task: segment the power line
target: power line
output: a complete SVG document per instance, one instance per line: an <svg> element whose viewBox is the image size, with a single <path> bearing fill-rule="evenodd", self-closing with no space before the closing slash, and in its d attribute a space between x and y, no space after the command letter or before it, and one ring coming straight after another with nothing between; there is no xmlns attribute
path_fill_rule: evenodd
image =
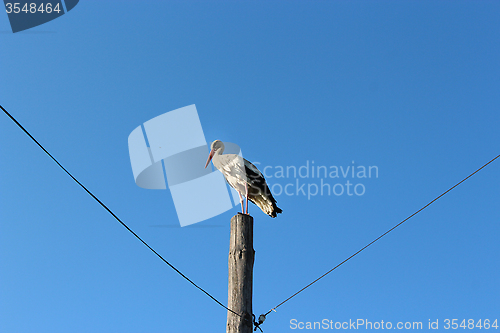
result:
<svg viewBox="0 0 500 333"><path fill-rule="evenodd" d="M202 288L195 283L165 259L132 230L109 208L78 180L65 168L59 163L57 159L50 154L18 121L2 106L0 104L0 107L8 117L32 139L47 155L79 185L94 199L106 210L124 227L131 233L148 248L155 254L165 263L169 266L176 272L209 297L222 307L236 315L241 317L241 315L228 308L214 297Z"/></svg>
<svg viewBox="0 0 500 333"><path fill-rule="evenodd" d="M333 271L357 255L374 243L392 231L411 218L426 208L446 194L475 174L498 158L500 157L500 155L498 155L492 159L478 169L437 197L417 211L393 227L372 241L349 257L313 281L292 295L264 314L264 318L271 312L291 299Z"/></svg>
<svg viewBox="0 0 500 333"><path fill-rule="evenodd" d="M228 308L202 288L191 280L171 264L158 253L133 231L115 214L100 200L89 190L81 183L50 154L5 108L0 105L0 107L4 112L8 116L26 133L49 157L95 200L105 209L123 226L155 254L165 263L193 285L204 293L222 307L234 314L241 317L241 315ZM478 172L498 158L500 157L500 155L498 155L462 180L434 199L417 211L387 231L369 243L349 257L319 277L289 297L263 315L264 320L268 314L294 297L336 269L357 255L370 246L395 229L426 208L446 194ZM262 323L259 317L259 324Z"/></svg>

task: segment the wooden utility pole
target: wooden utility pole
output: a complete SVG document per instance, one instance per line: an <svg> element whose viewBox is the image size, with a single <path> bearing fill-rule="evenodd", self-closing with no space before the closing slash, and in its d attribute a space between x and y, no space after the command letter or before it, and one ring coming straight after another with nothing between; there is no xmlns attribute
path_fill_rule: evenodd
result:
<svg viewBox="0 0 500 333"><path fill-rule="evenodd" d="M255 252L253 248L253 218L249 215L239 213L231 218L230 237L230 246L228 264L229 273L228 284L228 308L241 315L241 317L229 311L227 315L227 333L252 333L253 326L252 313L252 298L253 270L254 258Z"/></svg>

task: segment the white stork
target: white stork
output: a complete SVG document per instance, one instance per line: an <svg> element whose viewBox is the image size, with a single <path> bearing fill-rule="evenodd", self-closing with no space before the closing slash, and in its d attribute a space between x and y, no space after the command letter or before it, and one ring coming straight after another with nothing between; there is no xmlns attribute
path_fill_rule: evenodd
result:
<svg viewBox="0 0 500 333"><path fill-rule="evenodd" d="M211 160L214 166L222 173L229 184L238 192L242 209L242 213L248 215L248 199L255 204L266 214L274 218L278 213L282 213L281 209L277 207L276 202L270 191L263 175L252 163L238 155L234 154L228 154L222 155L225 147L223 143L219 140L215 140L211 145L211 150L206 163L205 168L207 167ZM243 206L243 195L246 199L246 212Z"/></svg>

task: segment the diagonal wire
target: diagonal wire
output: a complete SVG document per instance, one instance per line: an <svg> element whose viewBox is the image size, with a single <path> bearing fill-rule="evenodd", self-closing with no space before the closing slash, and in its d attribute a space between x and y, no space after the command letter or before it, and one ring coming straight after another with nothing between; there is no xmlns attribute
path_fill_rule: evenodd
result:
<svg viewBox="0 0 500 333"><path fill-rule="evenodd" d="M271 312L291 299L333 271L354 257L386 235L423 210L439 199L462 183L491 163L495 160L500 157L500 155L498 155L492 159L462 180L437 197L417 211L393 227L372 241L352 255L316 279L292 295L264 314L265 317Z"/></svg>
<svg viewBox="0 0 500 333"><path fill-rule="evenodd" d="M106 210L124 227L156 255L165 263L169 266L176 272L189 282L194 286L200 290L209 297L222 307L236 315L241 317L241 315L235 312L227 307L206 291L195 283L165 259L132 230L109 208L100 200L88 189L81 183L65 168L59 163L57 159L50 154L19 122L2 106L0 104L0 107L8 117L34 141L49 157L79 185L94 199Z"/></svg>

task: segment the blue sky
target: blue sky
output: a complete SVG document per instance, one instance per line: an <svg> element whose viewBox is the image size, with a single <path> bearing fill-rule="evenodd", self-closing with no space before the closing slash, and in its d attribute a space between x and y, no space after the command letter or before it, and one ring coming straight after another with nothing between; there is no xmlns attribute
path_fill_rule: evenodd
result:
<svg viewBox="0 0 500 333"><path fill-rule="evenodd" d="M140 124L165 112L195 103L208 142L217 139L237 143L248 159L266 166L301 166L310 163L329 166L378 166L378 177L323 179L330 184L363 183L365 194L357 195L275 195L284 213L273 220L252 205L249 209L255 220L254 313L258 315L273 307L439 195L499 153L500 3L491 1L293 1L239 2L81 1L69 14L35 28L12 35L6 13L0 16L0 101L53 155L159 253L222 302L227 303L227 262L230 220L237 208L191 227L180 228L170 192L140 189L134 182L127 147L128 134ZM0 323L0 332L220 332L225 329L226 311L179 276L140 243L68 177L4 115L1 120ZM269 315L263 327L265 332L291 332L290 321L357 320L404 322L438 320L441 329L445 319L500 319L499 216L500 161L495 162L340 268ZM272 177L267 182L276 189L298 179ZM319 184L319 179L299 179L300 183Z"/></svg>

